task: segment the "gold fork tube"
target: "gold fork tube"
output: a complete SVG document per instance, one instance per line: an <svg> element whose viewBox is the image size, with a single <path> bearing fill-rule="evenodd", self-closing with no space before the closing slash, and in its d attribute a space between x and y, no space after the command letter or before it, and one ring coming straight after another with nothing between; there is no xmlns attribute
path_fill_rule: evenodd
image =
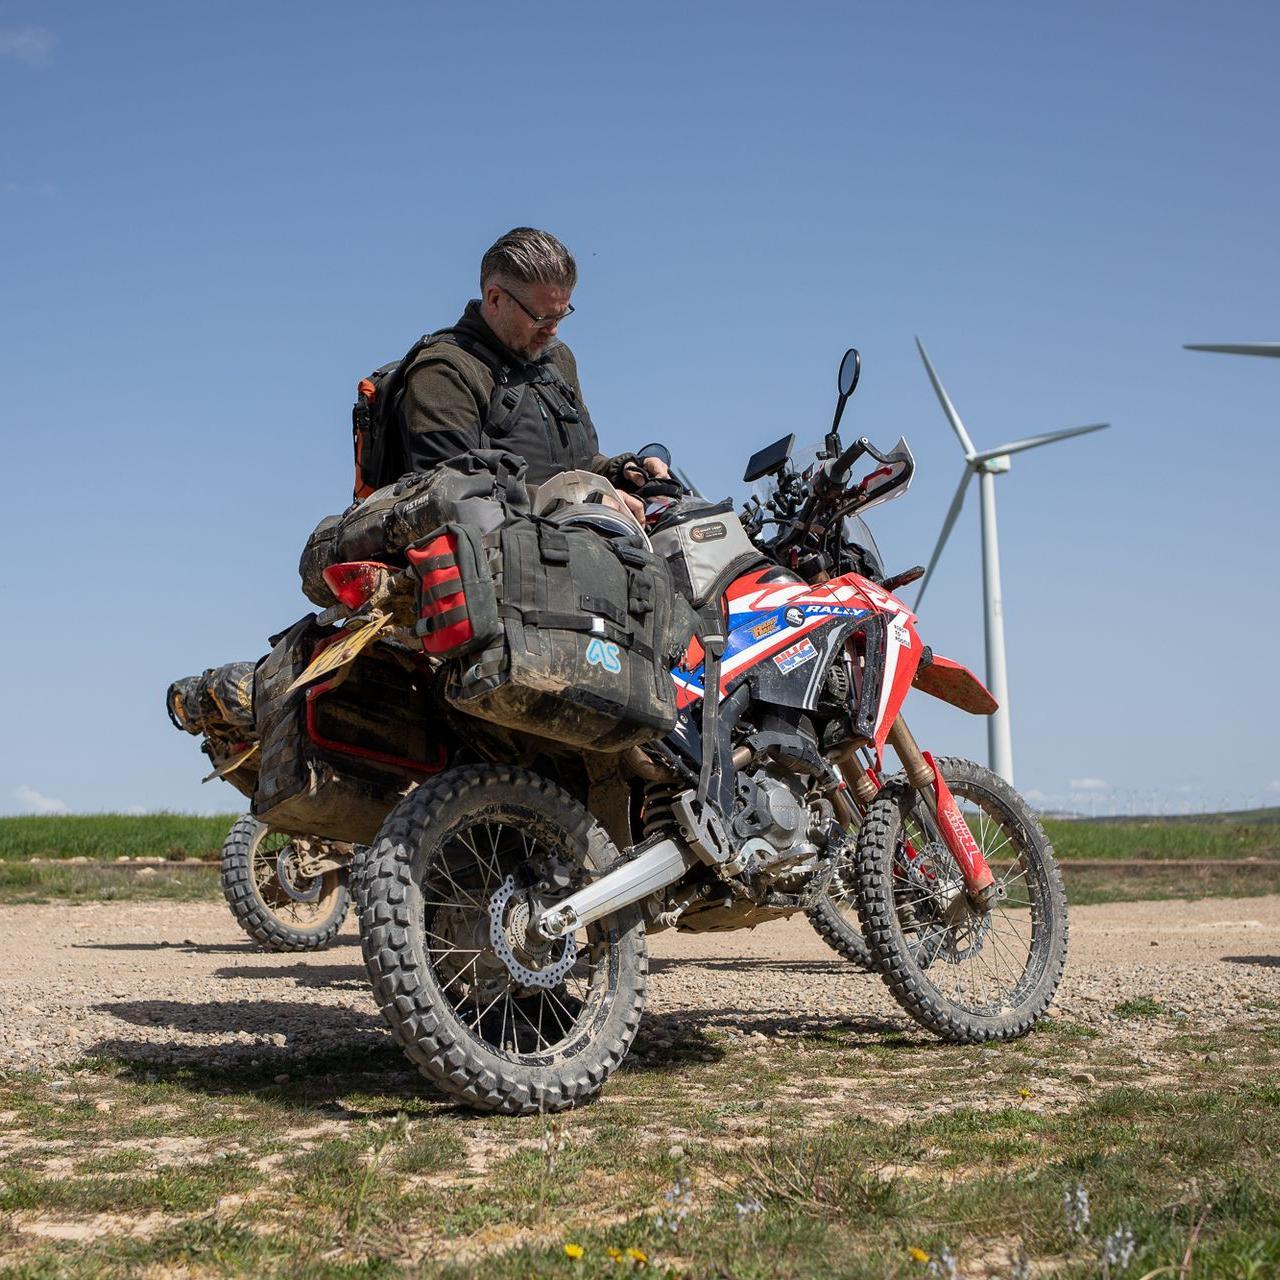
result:
<svg viewBox="0 0 1280 1280"><path fill-rule="evenodd" d="M933 772L925 760L919 747L902 717L898 716L889 732L888 741L898 756L910 781L925 797L932 799L934 778Z"/></svg>

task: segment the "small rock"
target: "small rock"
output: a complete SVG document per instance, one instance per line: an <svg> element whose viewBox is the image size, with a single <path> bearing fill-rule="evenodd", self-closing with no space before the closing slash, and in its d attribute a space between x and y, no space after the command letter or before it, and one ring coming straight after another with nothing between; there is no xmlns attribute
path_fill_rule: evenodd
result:
<svg viewBox="0 0 1280 1280"><path fill-rule="evenodd" d="M280 1085L287 1084L290 1080L291 1076L287 1073L282 1073L275 1076L274 1079L275 1083Z"/></svg>
<svg viewBox="0 0 1280 1280"><path fill-rule="evenodd" d="M148 877L157 875L158 873L154 867L144 867L139 869L135 874L139 877Z"/></svg>
<svg viewBox="0 0 1280 1280"><path fill-rule="evenodd" d="M1150 947L1157 947L1160 945L1158 940L1154 939L1150 939Z"/></svg>
<svg viewBox="0 0 1280 1280"><path fill-rule="evenodd" d="M1211 1051L1205 1055L1204 1061L1211 1063L1219 1063L1223 1061L1223 1055L1217 1051Z"/></svg>
<svg viewBox="0 0 1280 1280"><path fill-rule="evenodd" d="M1080 1070L1082 1071L1073 1071L1070 1075L1070 1079L1074 1082L1090 1086L1097 1084L1096 1078L1091 1072Z"/></svg>
<svg viewBox="0 0 1280 1280"><path fill-rule="evenodd" d="M667 1154L670 1159L683 1159L685 1155L685 1148L679 1144L673 1144L668 1149Z"/></svg>
<svg viewBox="0 0 1280 1280"><path fill-rule="evenodd" d="M64 1091L70 1087L70 1081L65 1079L57 1079L49 1082L48 1088L52 1091L60 1092Z"/></svg>
<svg viewBox="0 0 1280 1280"><path fill-rule="evenodd" d="M101 1099L96 1101L94 1105L95 1111L102 1113L109 1113L112 1109L113 1104L110 1100Z"/></svg>

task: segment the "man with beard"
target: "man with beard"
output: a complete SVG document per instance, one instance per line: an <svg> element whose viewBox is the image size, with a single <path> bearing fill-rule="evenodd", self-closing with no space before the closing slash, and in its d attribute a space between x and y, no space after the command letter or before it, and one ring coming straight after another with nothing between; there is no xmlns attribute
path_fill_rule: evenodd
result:
<svg viewBox="0 0 1280 1280"><path fill-rule="evenodd" d="M480 448L504 449L526 459L529 483L536 485L566 470L594 470L623 490L638 489L653 476L668 477L667 467L654 458L642 463L633 453L607 458L600 454L597 435L584 402L574 355L557 337L558 327L574 310L570 297L577 282L577 264L567 248L548 232L520 226L505 234L483 256L480 273L481 297L470 301L456 325L429 337L414 356L406 372L400 439L405 471L425 471L454 456Z"/></svg>

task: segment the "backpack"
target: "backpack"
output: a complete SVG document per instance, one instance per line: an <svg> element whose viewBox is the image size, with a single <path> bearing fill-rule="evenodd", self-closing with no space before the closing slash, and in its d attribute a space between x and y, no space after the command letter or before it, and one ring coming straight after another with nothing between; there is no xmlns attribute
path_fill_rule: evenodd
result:
<svg viewBox="0 0 1280 1280"><path fill-rule="evenodd" d="M496 374L502 363L501 358L468 333L450 328L423 335L400 360L381 366L359 382L352 412L352 428L355 469L354 500L362 500L377 490L395 482L407 469L401 438L405 385L409 368L424 349L438 341L452 342L480 360Z"/></svg>

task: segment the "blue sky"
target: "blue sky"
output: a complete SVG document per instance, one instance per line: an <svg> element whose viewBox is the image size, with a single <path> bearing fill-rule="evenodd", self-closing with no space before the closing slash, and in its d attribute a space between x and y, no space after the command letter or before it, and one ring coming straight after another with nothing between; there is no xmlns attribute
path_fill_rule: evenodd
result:
<svg viewBox="0 0 1280 1280"><path fill-rule="evenodd" d="M875 523L890 563L925 561L960 473L960 457L913 347L919 333L978 445L1103 419L1112 431L1023 456L998 483L1016 772L1019 785L1045 804L1112 810L1280 803L1275 572L1280 361L1186 353L1182 342L1280 339L1280 187L1274 151L1280 10L1269 4L666 4L121 4L0 1L0 369L5 466L0 811L238 807L229 787L198 784L205 760L164 718L162 691L173 677L264 652L265 638L307 611L294 566L308 530L350 496L349 407L356 379L461 311L485 246L513 224L545 225L576 251L583 276L563 336L576 350L593 416L610 451L666 437L707 492L736 494L745 457L784 432L815 440L829 424L836 364L847 344L862 348L865 374L845 424L885 444L905 433L920 464L912 491ZM920 627L933 648L983 668L976 493L931 584ZM985 758L984 724L920 695L908 718L934 751Z"/></svg>

